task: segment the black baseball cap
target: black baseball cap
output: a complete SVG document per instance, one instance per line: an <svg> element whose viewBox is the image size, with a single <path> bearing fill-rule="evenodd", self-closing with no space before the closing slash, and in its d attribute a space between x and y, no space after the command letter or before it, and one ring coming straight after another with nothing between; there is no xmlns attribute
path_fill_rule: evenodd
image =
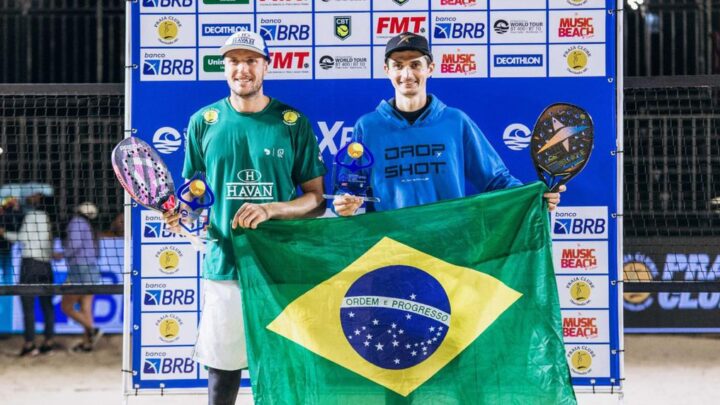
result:
<svg viewBox="0 0 720 405"><path fill-rule="evenodd" d="M429 57L432 62L433 57L430 51L427 39L423 36L410 32L404 32L390 39L387 44L385 50L385 57L388 58L394 52L411 50L419 52Z"/></svg>

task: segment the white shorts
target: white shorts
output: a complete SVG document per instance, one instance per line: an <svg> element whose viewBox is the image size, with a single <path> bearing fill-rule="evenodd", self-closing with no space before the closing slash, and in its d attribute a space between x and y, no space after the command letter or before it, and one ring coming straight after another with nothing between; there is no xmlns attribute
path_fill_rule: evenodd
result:
<svg viewBox="0 0 720 405"><path fill-rule="evenodd" d="M199 363L212 368L223 370L236 370L248 367L240 285L238 281L216 281L203 279L203 298L201 318L198 329L198 336L193 357Z"/></svg>

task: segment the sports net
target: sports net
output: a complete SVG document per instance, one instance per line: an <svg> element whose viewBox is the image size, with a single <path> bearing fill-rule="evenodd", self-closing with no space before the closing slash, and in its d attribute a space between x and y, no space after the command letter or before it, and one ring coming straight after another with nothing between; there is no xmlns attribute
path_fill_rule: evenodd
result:
<svg viewBox="0 0 720 405"><path fill-rule="evenodd" d="M627 81L625 92L624 153L624 264L625 290L639 292L664 291L720 291L720 81L714 76L655 78Z"/></svg>
<svg viewBox="0 0 720 405"><path fill-rule="evenodd" d="M123 193L115 180L109 157L115 144L123 138L123 97L121 85L56 85L37 87L4 85L0 94L0 171L0 295L23 294L121 292L123 256ZM32 94L38 90L44 94Z"/></svg>

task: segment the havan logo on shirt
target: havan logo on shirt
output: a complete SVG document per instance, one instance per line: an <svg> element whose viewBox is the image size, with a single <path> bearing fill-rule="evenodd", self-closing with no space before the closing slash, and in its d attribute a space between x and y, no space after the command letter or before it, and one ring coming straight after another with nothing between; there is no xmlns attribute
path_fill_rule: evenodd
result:
<svg viewBox="0 0 720 405"><path fill-rule="evenodd" d="M239 182L226 183L226 198L229 200L274 200L274 184L271 182L261 182L262 175L260 171L252 169L246 169L238 172L237 175Z"/></svg>

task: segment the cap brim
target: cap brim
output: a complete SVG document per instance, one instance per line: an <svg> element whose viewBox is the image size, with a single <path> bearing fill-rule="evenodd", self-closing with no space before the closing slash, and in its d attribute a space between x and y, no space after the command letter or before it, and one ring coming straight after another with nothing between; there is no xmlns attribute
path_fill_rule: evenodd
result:
<svg viewBox="0 0 720 405"><path fill-rule="evenodd" d="M257 48L245 45L226 45L220 48L220 52L223 57L228 52L234 50L245 50L253 52L263 57L264 58L269 60L269 56L259 52Z"/></svg>
<svg viewBox="0 0 720 405"><path fill-rule="evenodd" d="M416 51L426 56L429 56L431 60L433 59L432 52L431 54L428 50L427 52L414 47L398 47L386 52L385 54L385 58L389 58L392 53L406 51Z"/></svg>

